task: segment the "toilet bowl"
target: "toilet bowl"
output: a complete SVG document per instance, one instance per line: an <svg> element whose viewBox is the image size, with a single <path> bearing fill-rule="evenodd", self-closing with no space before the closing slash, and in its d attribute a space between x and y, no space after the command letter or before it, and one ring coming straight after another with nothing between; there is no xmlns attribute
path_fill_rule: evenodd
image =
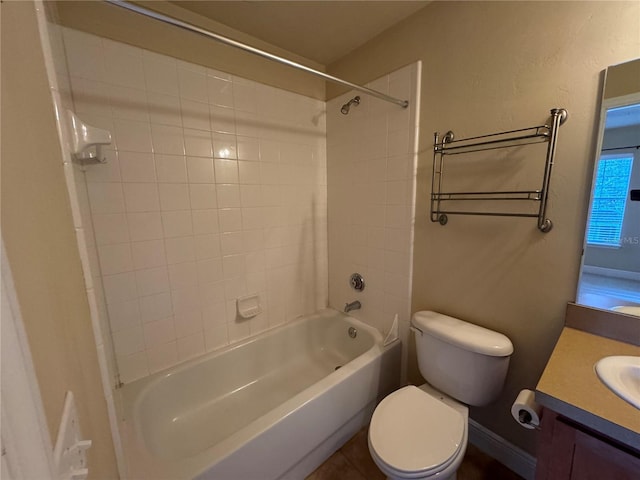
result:
<svg viewBox="0 0 640 480"><path fill-rule="evenodd" d="M417 359L420 372L427 382L419 387L409 385L394 392L381 401L374 411L369 428L369 451L376 465L391 480L423 479L454 480L465 453L468 439L468 405L483 406L495 400L502 390L513 348L509 339L500 333L431 311L424 311L415 313L412 319L412 329L415 333Z"/></svg>
<svg viewBox="0 0 640 480"><path fill-rule="evenodd" d="M378 468L391 480L422 479L455 480L455 474L465 454L468 435L468 407L442 394L427 384L418 387L410 385L394 392L381 401L374 413L369 428L369 451Z"/></svg>

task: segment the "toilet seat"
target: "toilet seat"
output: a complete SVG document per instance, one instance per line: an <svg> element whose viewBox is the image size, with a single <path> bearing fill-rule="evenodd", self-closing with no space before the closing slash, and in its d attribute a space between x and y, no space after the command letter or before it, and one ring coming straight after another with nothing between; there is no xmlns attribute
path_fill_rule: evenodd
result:
<svg viewBox="0 0 640 480"><path fill-rule="evenodd" d="M407 386L387 396L377 407L373 415L369 430L369 447L374 458L386 467L387 473L400 478L422 478L434 475L450 466L464 450L466 441L466 420L461 413L437 398L414 386Z"/></svg>

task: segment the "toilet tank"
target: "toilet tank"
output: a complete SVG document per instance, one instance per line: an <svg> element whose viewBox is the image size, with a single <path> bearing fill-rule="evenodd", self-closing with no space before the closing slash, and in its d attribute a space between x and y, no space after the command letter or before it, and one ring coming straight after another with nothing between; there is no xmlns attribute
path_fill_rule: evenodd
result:
<svg viewBox="0 0 640 480"><path fill-rule="evenodd" d="M467 322L432 311L415 312L411 324L418 330L415 335L417 356L420 372L428 383L442 392L468 405L481 406L491 403L498 397L503 387L513 346L509 338L502 334Z"/></svg>

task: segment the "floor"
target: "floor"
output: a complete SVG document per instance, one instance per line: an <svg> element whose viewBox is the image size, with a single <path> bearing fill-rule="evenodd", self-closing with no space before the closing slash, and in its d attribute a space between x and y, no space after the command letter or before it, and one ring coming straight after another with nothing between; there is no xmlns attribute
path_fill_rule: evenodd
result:
<svg viewBox="0 0 640 480"><path fill-rule="evenodd" d="M385 480L385 476L378 469L369 454L367 442L367 429L365 428L358 433L311 474L305 480ZM495 460L483 453L474 446L469 444L462 464L457 473L457 480L523 480L522 478Z"/></svg>
<svg viewBox="0 0 640 480"><path fill-rule="evenodd" d="M608 277L587 272L583 272L580 278L577 303L604 309L609 309L616 306L627 305L640 306L640 282L628 279L620 278Z"/></svg>

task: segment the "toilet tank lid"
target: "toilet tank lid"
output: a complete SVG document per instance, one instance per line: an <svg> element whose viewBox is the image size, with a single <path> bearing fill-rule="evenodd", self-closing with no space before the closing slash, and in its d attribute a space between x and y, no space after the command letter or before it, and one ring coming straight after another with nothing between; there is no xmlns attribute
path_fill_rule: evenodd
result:
<svg viewBox="0 0 640 480"><path fill-rule="evenodd" d="M502 334L477 325L472 324L450 316L431 311L420 311L413 314L412 325L425 334L430 335L441 340L469 351L490 356L504 357L513 354L513 346L509 338Z"/></svg>

